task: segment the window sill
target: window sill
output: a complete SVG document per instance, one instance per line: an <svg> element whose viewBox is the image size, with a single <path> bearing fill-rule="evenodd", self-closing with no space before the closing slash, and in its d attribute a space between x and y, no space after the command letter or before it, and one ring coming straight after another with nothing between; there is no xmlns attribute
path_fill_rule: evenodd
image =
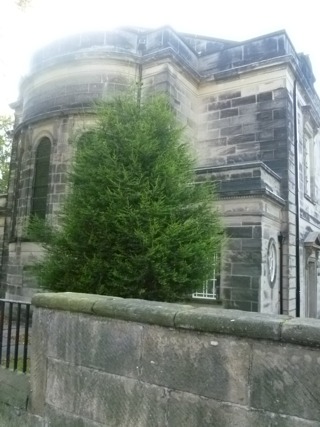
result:
<svg viewBox="0 0 320 427"><path fill-rule="evenodd" d="M305 199L306 199L311 203L314 205L316 205L316 201L309 195L305 193L304 195Z"/></svg>

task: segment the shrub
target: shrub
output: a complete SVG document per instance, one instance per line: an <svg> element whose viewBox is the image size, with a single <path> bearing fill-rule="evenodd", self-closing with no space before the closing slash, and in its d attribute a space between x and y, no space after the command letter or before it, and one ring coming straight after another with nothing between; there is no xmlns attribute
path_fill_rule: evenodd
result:
<svg viewBox="0 0 320 427"><path fill-rule="evenodd" d="M97 112L97 124L79 139L70 180L71 190L61 213L61 226L50 235L46 258L37 266L37 272L41 285L52 290L94 293L157 300L172 301L181 299L202 285L211 273L214 254L220 250L223 233L218 215L213 206L214 197L212 183L196 182L194 170L195 164L187 144L182 141L183 133L167 100L157 95L138 104L134 97L127 95L99 105Z"/></svg>

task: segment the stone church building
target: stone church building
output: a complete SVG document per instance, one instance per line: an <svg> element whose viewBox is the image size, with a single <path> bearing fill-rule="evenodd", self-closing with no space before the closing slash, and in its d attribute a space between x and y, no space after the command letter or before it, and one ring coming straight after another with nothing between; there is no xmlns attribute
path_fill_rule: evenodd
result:
<svg viewBox="0 0 320 427"><path fill-rule="evenodd" d="M8 198L0 206L3 233L2 262L2 292L7 298L29 300L34 290L34 282L30 274L30 265L41 253L40 245L25 238L25 230L28 219L32 213L54 221L65 196L67 175L74 148L70 140L85 130L87 125L94 121L93 101L113 95L135 83L142 88L142 96L154 90L161 90L169 95L178 117L186 129L186 134L197 159L197 174L215 183L219 197L218 204L229 237L227 246L221 257L216 258L212 280L193 296L208 299L220 298L225 306L244 310L312 317L320 316L320 280L318 274L318 254L320 247L320 185L319 150L320 102L313 85L315 80L308 57L297 53L286 33L282 31L242 42L235 42L188 34L180 34L167 27L155 30L121 29L117 31L81 34L58 41L37 52L32 61L30 72L21 83L19 99L12 105L16 116Z"/></svg>

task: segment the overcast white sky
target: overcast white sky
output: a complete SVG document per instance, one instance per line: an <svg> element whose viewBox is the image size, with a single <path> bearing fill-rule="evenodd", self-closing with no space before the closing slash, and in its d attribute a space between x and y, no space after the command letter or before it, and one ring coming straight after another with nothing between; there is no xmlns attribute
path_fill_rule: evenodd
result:
<svg viewBox="0 0 320 427"><path fill-rule="evenodd" d="M149 0L33 0L30 8L22 14L15 5L15 0L0 0L0 114L8 110L7 104L17 99L19 79L27 73L29 61L33 52L40 47L53 40L68 34L86 30L103 29L109 30L121 26L136 26L148 28L156 28L163 25L169 25L178 31L240 41L283 29L287 31L297 51L309 54L317 80L316 87L320 94L320 53L319 42L320 0L295 1L291 0L164 0L157 1Z"/></svg>

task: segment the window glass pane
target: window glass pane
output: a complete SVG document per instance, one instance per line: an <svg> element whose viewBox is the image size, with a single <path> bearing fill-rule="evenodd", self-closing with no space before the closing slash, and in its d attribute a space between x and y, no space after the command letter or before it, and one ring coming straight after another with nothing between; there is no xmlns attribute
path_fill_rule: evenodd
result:
<svg viewBox="0 0 320 427"><path fill-rule="evenodd" d="M49 178L50 156L51 150L51 144L49 138L43 138L40 142L36 151L35 168L33 192L31 215L44 219L46 214L47 196L48 192Z"/></svg>

